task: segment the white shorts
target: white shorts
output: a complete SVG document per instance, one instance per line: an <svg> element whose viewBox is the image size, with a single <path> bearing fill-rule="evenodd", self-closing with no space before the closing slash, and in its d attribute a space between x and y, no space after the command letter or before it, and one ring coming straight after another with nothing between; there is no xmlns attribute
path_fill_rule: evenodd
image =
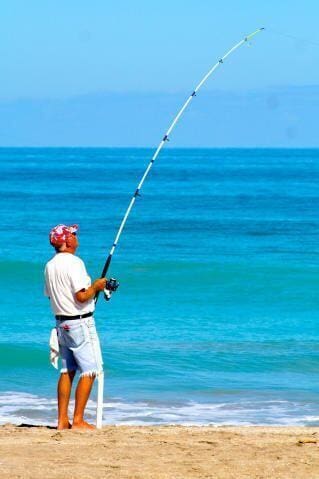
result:
<svg viewBox="0 0 319 479"><path fill-rule="evenodd" d="M62 363L61 373L78 370L80 373L80 377L85 376L92 376L96 375L103 370L103 363L99 339L97 334L93 316L85 319L58 321L56 323L60 352L60 356Z"/></svg>

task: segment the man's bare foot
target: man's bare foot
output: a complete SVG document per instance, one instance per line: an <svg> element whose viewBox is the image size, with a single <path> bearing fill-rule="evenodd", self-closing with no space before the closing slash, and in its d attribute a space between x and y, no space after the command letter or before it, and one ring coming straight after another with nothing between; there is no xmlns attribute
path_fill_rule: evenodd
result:
<svg viewBox="0 0 319 479"><path fill-rule="evenodd" d="M72 425L71 424L68 420L64 421L61 421L58 423L57 430L60 430L71 429Z"/></svg>
<svg viewBox="0 0 319 479"><path fill-rule="evenodd" d="M72 429L96 429L95 426L92 425L83 420L84 421L77 422L73 422Z"/></svg>

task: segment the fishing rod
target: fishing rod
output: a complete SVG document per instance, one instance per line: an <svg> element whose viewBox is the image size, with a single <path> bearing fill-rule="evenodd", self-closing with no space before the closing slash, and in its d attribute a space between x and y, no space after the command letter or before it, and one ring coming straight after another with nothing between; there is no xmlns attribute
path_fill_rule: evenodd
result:
<svg viewBox="0 0 319 479"><path fill-rule="evenodd" d="M218 61L206 74L197 85L178 112L169 127L158 146L149 163L134 193L123 218L114 240L108 256L105 263L101 274L101 278L105 277L110 266L113 255L129 215L137 198L145 180L152 166L166 142L169 141L169 136L187 107L201 87L218 67L224 63L224 61L227 57L241 46L247 42L258 33L265 29L263 28L259 28L236 44L228 51ZM104 376L104 372L100 371L97 375L98 382L97 401L96 425L98 429L102 427L103 405ZM106 300L110 299L111 295L117 288L119 284L113 277L107 281L104 291L104 296ZM98 301L99 293L98 291L95 296L95 303Z"/></svg>
<svg viewBox="0 0 319 479"><path fill-rule="evenodd" d="M118 230L101 274L101 278L105 277L110 266L113 255L129 215L138 196L145 180L152 166L159 154L165 143L169 141L169 135L173 130L182 115L199 90L217 68L221 66L224 62L224 60L236 50L251 39L258 33L264 30L263 27L244 37L241 41L236 44L228 51L218 61L205 75L194 89L178 112L159 144L144 173L136 189L128 206ZM109 300L111 295L117 288L119 284L114 278L107 281L106 287L104 291L105 299ZM99 292L97 292L95 296L95 302L98 302Z"/></svg>

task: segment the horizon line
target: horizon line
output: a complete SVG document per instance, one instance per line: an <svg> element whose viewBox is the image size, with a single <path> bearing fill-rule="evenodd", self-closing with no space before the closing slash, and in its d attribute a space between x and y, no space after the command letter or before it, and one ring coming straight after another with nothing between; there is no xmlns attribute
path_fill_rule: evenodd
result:
<svg viewBox="0 0 319 479"><path fill-rule="evenodd" d="M233 150L238 150L242 149L249 150L274 150L278 149L283 150L296 150L301 149L305 150L307 149L311 150L318 149L319 151L319 145L317 146L185 146L175 147L169 146L164 150L191 150L195 149L226 150L224 149ZM74 146L70 145L62 146L49 146L51 145L43 146L34 146L30 145L24 146L0 146L0 150L3 149L123 149L130 149L130 150L134 149L138 150L145 149L145 150L156 149L157 147L156 145L150 146L80 146L76 145Z"/></svg>

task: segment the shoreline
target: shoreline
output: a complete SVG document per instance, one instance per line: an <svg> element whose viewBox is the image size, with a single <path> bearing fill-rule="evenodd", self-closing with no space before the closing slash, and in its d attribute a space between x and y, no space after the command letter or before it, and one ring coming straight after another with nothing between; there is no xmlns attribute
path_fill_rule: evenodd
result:
<svg viewBox="0 0 319 479"><path fill-rule="evenodd" d="M134 400L125 400L120 397L104 397L104 426L116 425L135 426L183 426L187 427L196 426L239 426L266 426L282 427L289 426L319 427L318 406L318 397L314 402L297 399L281 400L277 398L266 398L262 400L253 397L242 399L236 396L231 397L215 397L214 402L189 400L170 402L166 401ZM55 396L41 396L24 392L7 391L0 395L0 426L9 423L17 425L22 422L40 426L55 426L57 415L57 401ZM86 417L89 422L94 422L96 415L96 391L94 390L86 408ZM71 398L70 405L70 412L75 402Z"/></svg>
<svg viewBox="0 0 319 479"><path fill-rule="evenodd" d="M267 479L271 478L290 479L314 479L319 477L319 427L297 426L153 426L106 426L97 431L74 430L58 431L53 427L27 425L21 426L7 424L0 427L0 460L3 479L20 478L41 478L45 475L51 479L63 477L90 478L165 479L169 478L180 479L206 478L223 479Z"/></svg>

